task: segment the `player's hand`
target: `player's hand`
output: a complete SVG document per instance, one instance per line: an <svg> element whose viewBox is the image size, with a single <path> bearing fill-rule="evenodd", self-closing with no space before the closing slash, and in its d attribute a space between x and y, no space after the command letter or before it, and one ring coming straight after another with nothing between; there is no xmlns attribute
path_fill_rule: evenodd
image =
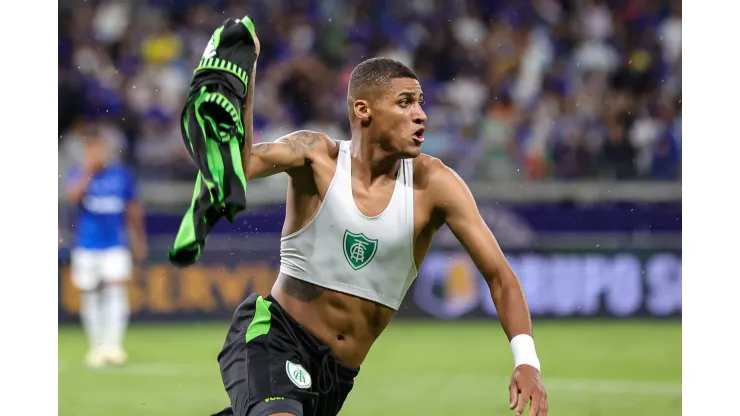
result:
<svg viewBox="0 0 740 416"><path fill-rule="evenodd" d="M84 172L91 176L103 169L104 165L104 159L101 157L91 157L86 159L83 166Z"/></svg>
<svg viewBox="0 0 740 416"><path fill-rule="evenodd" d="M540 377L540 372L534 367L527 365L520 365L514 371L509 388L510 390L510 409L515 409L516 416L523 415L527 404L531 400L529 416L546 416L548 411L547 395L543 384Z"/></svg>
<svg viewBox="0 0 740 416"><path fill-rule="evenodd" d="M256 56L259 57L260 51L260 43L257 34L256 26L255 25L254 32L254 33L252 37L255 48ZM254 25L254 21L252 18L252 22ZM256 65L256 59L255 61L255 67ZM251 15L249 18L251 19Z"/></svg>
<svg viewBox="0 0 740 416"><path fill-rule="evenodd" d="M253 39L255 47L255 51L258 58L259 57L260 51L260 43L255 30L255 33ZM255 64L256 66L256 61Z"/></svg>

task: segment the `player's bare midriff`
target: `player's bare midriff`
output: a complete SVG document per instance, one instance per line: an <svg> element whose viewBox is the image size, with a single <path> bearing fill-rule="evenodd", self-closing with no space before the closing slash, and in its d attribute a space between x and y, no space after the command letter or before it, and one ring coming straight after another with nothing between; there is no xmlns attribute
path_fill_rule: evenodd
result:
<svg viewBox="0 0 740 416"><path fill-rule="evenodd" d="M323 343L330 346L334 355L345 365L355 368L359 367L365 359L371 347L380 334L390 322L395 314L393 309L371 301L316 286L281 273L272 289L271 294L293 319L303 326L310 333Z"/></svg>

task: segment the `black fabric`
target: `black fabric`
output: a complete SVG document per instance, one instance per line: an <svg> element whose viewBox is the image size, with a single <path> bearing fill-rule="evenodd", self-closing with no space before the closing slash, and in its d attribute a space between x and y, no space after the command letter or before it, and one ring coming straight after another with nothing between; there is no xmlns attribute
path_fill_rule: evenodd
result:
<svg viewBox="0 0 740 416"><path fill-rule="evenodd" d="M195 75L191 84L191 93L202 86L213 82L226 83L241 97L246 96L247 82L247 75L253 66L257 58L254 40L254 28L252 20L246 15L243 19L227 19L222 26L217 29L212 36L201 60L195 71ZM214 71L212 67L217 67L221 70ZM217 79L213 74L217 74L222 80Z"/></svg>
<svg viewBox="0 0 740 416"><path fill-rule="evenodd" d="M245 143L245 130L241 115L248 84L248 76L256 58L253 23L248 16L243 19L229 19L213 33L192 81L190 93L181 115L181 131L184 143L199 171L190 208L183 218L172 249L168 253L169 260L177 266L187 266L196 262L200 256L210 230L223 216L232 223L235 216L246 208L246 180L241 159L241 152Z"/></svg>
<svg viewBox="0 0 740 416"><path fill-rule="evenodd" d="M303 406L299 401L291 399L284 399L282 400L260 401L251 411L249 416L269 416L276 413L288 413L297 416L304 416L303 410Z"/></svg>
<svg viewBox="0 0 740 416"><path fill-rule="evenodd" d="M200 94L191 97L184 110L182 128L186 147L199 170L191 206L184 218L175 240L174 248L169 253L170 262L180 266L186 266L198 260L208 234L219 219L225 216L231 223L237 213L246 209L246 182L241 161L241 151L243 147L243 128L240 120L233 122L229 110L240 107L233 106L232 101L240 105L237 99L224 86L214 84L201 87Z"/></svg>
<svg viewBox="0 0 740 416"><path fill-rule="evenodd" d="M291 406L290 402L301 403L302 413L296 416L336 416L353 387L355 378L360 371L342 364L334 357L327 345L321 343L285 312L275 299L269 296L265 299L270 302L270 328L267 334L245 341L247 330L254 318L258 296L254 294L247 298L236 310L222 350L218 357L223 383L231 401L231 413L223 413L238 416L258 416L266 405L271 409L277 406ZM312 383L309 388L300 388L289 379L286 369L288 361L300 365L310 373ZM290 403L276 404L283 401Z"/></svg>
<svg viewBox="0 0 740 416"><path fill-rule="evenodd" d="M267 416L278 413L288 413L295 416L304 416L303 410L303 406L299 401L291 399L284 399L280 400L259 401L250 411L249 416ZM234 410L232 406L229 406L221 411L212 415L213 416L234 416Z"/></svg>

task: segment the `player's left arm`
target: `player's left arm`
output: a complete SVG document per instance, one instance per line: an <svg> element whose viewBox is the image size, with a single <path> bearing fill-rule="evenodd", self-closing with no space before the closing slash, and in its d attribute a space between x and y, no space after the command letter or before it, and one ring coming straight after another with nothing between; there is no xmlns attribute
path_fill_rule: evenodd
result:
<svg viewBox="0 0 740 416"><path fill-rule="evenodd" d="M142 261L146 259L148 255L148 245L145 227L145 216L143 207L138 197L138 191L135 179L133 173L127 174L127 184L125 193L126 213L126 223L129 236L131 251L134 257L138 261Z"/></svg>
<svg viewBox="0 0 740 416"><path fill-rule="evenodd" d="M495 237L482 218L473 196L465 182L451 169L439 163L439 167L435 171L430 182L435 199L435 210L442 215L444 221L463 246L488 284L502 326L509 340L514 357L515 369L510 386L510 409L516 408L517 415L523 413L527 403L531 398L530 415L547 415L547 397L540 379L539 362L534 345L530 314L520 282L505 257Z"/></svg>

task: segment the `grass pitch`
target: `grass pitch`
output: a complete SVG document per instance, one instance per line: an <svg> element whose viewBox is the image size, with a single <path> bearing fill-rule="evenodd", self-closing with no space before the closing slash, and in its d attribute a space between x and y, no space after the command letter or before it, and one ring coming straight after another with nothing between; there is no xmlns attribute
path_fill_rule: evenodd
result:
<svg viewBox="0 0 740 416"><path fill-rule="evenodd" d="M341 416L383 416L406 415L442 416L455 415L508 415L508 380L513 368L508 344L498 322L483 323L398 321L392 323L373 348L342 411ZM550 415L585 416L675 416L681 414L681 321L535 321L535 336L550 404ZM131 360L125 367L90 370L83 365L86 344L82 330L74 325L59 328L59 415L68 416L164 416L209 415L228 405L228 398L222 386L216 358L228 327L228 322L219 323L170 325L135 324L129 330L125 342Z"/></svg>

